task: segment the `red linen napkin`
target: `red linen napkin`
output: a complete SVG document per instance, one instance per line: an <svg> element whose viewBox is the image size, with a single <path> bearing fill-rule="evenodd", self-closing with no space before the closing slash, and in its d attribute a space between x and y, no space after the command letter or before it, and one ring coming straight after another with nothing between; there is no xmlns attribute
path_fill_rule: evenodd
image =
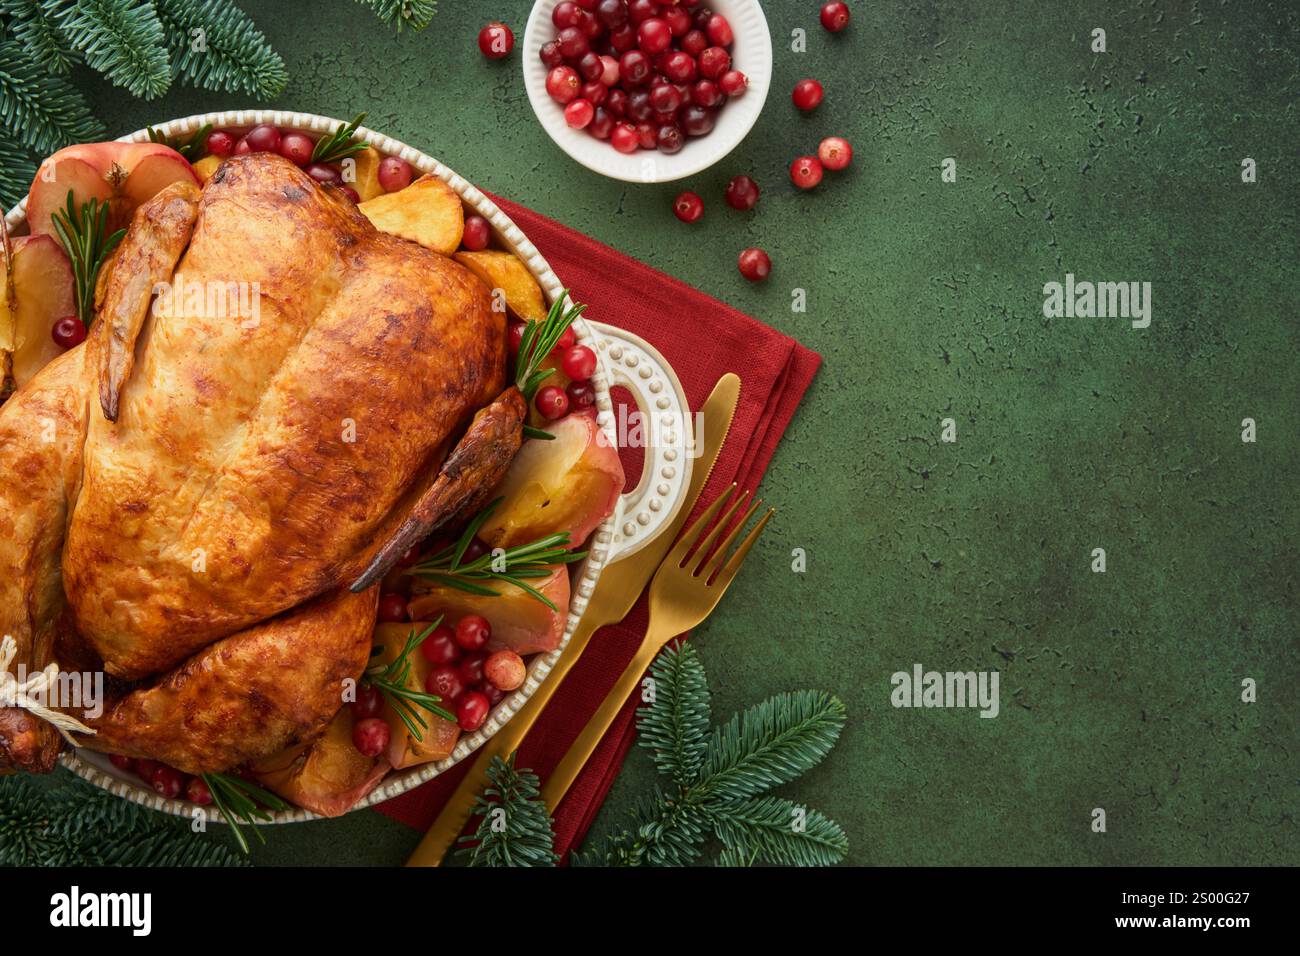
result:
<svg viewBox="0 0 1300 956"><path fill-rule="evenodd" d="M693 411L700 408L721 375L732 370L742 378L740 400L730 432L701 499L705 505L733 481L754 490L821 361L820 356L786 336L672 278L523 207L498 199L498 204L511 216L553 267L575 301L588 303L586 317L616 325L642 336L662 354L677 372ZM648 627L644 595L624 622L599 630L519 749L518 766L533 769L543 780L562 758L635 653ZM555 814L556 849L563 856L582 841L621 766L634 735L634 703L629 700ZM379 812L425 831L474 761L469 759L414 791L379 805ZM639 474L639 463L625 458L630 474Z"/></svg>

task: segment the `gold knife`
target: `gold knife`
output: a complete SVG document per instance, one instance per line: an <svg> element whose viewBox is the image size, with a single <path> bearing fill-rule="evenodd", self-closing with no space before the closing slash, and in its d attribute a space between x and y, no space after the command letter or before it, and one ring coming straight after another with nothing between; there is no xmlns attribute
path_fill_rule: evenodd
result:
<svg viewBox="0 0 1300 956"><path fill-rule="evenodd" d="M469 820L479 794L486 783L486 770L493 756L506 757L518 747L598 628L621 621L631 610L685 524L712 470L730 428L739 399L741 380L731 372L722 376L701 409L702 433L696 436L697 457L685 500L676 519L653 540L632 555L604 569L583 616L555 667L516 715L480 748L475 762L408 861L406 866L438 866Z"/></svg>

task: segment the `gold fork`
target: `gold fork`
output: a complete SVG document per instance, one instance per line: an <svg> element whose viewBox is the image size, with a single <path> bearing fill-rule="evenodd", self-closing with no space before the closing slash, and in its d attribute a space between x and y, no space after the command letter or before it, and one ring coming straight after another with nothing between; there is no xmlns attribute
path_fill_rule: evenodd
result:
<svg viewBox="0 0 1300 956"><path fill-rule="evenodd" d="M558 766L547 779L541 791L549 810L555 810L658 653L671 639L697 626L715 609L757 539L776 511L770 508L729 556L733 545L762 503L756 499L715 551L713 545L749 500L750 492L739 493L726 512L705 537L704 532L738 488L733 483L685 533L661 565L649 588L649 629L637 653Z"/></svg>

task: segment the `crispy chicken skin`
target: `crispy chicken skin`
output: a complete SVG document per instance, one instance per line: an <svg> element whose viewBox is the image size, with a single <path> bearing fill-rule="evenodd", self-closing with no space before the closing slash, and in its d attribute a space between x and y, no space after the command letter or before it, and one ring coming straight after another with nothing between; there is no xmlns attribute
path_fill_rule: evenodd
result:
<svg viewBox="0 0 1300 956"><path fill-rule="evenodd" d="M0 634L12 634L28 671L55 660L67 670L101 665L111 679L109 705L93 724L87 747L157 759L193 773L230 769L317 739L341 707L344 680L360 678L369 657L379 579L414 541L472 504L500 479L520 445L524 402L506 382L505 321L481 283L460 264L379 231L336 190L323 188L278 155L256 154L229 159L198 193L192 186L171 186L140 207L97 292L98 318L86 342L45 367L0 409ZM21 709L0 709L0 769L50 770L63 741L52 728Z"/></svg>

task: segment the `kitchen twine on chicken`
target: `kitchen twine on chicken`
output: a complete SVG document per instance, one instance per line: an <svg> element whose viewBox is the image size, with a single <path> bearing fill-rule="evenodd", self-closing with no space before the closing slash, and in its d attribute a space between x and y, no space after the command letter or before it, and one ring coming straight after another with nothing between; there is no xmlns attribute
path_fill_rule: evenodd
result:
<svg viewBox="0 0 1300 956"><path fill-rule="evenodd" d="M76 746L76 741L69 735L72 731L93 736L96 732L73 717L50 709L33 699L32 695L44 694L55 686L59 672L58 664L52 662L43 670L36 673L20 684L15 676L9 672L9 667L17 653L17 645L12 636L6 634L0 642L0 706L24 709L55 727L69 744Z"/></svg>

